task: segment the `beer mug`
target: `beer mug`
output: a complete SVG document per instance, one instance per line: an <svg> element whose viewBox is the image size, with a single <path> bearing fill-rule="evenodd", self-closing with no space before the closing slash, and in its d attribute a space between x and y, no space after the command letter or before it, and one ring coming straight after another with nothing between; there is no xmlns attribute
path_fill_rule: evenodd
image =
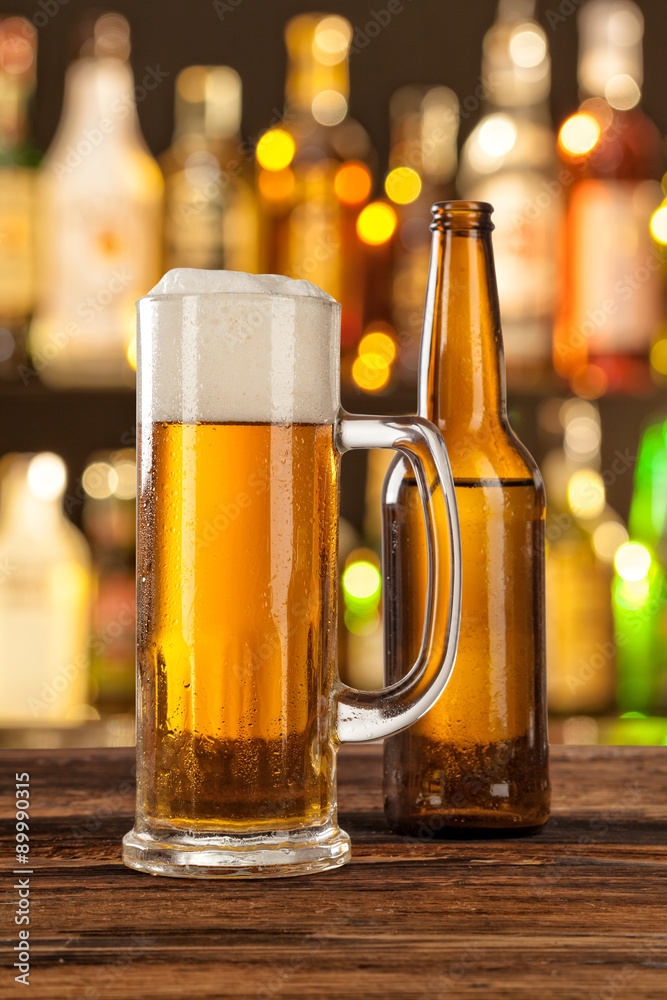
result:
<svg viewBox="0 0 667 1000"><path fill-rule="evenodd" d="M433 705L445 687L455 659L461 602L460 547L454 489L443 440L433 425L420 418L380 418L349 415L341 410L339 388L340 305L314 285L282 277L182 269L169 272L138 305L137 798L135 826L122 843L125 864L148 873L187 877L285 876L338 867L350 858L349 836L337 827L336 756L339 744L382 739L412 724ZM340 455L357 448L389 448L403 453L413 465L426 521L429 567L424 635L418 659L407 676L381 691L358 691L343 684L337 674L337 559Z"/></svg>

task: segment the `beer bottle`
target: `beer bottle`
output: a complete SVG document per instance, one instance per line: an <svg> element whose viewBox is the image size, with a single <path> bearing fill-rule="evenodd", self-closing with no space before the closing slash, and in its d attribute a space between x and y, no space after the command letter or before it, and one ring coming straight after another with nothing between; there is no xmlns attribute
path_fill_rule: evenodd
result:
<svg viewBox="0 0 667 1000"><path fill-rule="evenodd" d="M414 726L385 742L385 799L388 821L394 830L423 838L475 832L496 834L540 827L548 818L550 793L547 763L544 630L544 490L537 466L510 428L506 412L504 362L491 237L491 205L480 202L447 201L433 205L433 237L420 362L419 414L432 420L442 431L452 464L462 536L463 603L459 651L452 677L440 701ZM401 620L391 617L392 602L387 600L386 633L390 681L400 678L421 643L427 587L427 551L415 479L408 465L398 458L388 470L384 491L387 573L403 591Z"/></svg>

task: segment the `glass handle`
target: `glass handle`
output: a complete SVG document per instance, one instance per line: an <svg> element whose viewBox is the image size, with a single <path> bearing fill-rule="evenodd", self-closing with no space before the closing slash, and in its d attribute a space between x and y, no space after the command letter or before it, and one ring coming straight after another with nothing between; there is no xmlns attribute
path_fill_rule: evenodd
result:
<svg viewBox="0 0 667 1000"><path fill-rule="evenodd" d="M360 691L340 683L337 702L337 738L340 743L376 740L396 733L410 726L425 714L437 700L445 688L455 662L461 615L461 545L454 484L443 439L434 425L420 417L379 418L342 414L337 423L337 447L341 453L355 449L387 448L400 452L411 462L417 482L426 524L428 571L425 621L420 652L409 673L398 681L377 691ZM447 624L443 629L440 611L448 589Z"/></svg>

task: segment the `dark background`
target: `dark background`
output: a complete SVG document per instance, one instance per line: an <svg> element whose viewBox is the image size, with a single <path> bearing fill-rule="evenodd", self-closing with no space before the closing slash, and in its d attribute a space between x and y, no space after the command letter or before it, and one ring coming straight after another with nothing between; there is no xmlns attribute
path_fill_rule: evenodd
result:
<svg viewBox="0 0 667 1000"><path fill-rule="evenodd" d="M33 116L35 144L44 151L53 137L60 115L66 66L76 53L77 26L86 14L114 8L128 16L132 29L132 64L138 86L150 69L169 75L137 102L141 126L151 150L156 156L171 143L173 94L176 76L183 67L196 63L229 64L241 74L244 90L243 135L256 138L283 108L286 60L282 29L289 16L319 8L305 0L220 0L222 19L211 0L121 0L106 7L87 0L18 0L0 6L0 15L23 14L38 27L38 84ZM351 113L367 128L378 155L376 190L380 192L387 161L389 136L388 103L394 89L408 83L447 84L457 92L462 105L479 84L482 37L495 18L496 0L400 0L402 8L351 60ZM129 446L134 436L134 398L132 392L53 392L42 386L36 376L25 386L18 382L0 388L0 455L8 451L54 450L64 457L69 468L68 511L76 522L80 519L82 495L79 478L89 457L98 449ZM577 107L577 0L539 0L536 13L546 32L552 56L552 112L556 126ZM617 452L635 456L641 427L651 414L667 412L667 392L657 390L645 398L607 396L599 401L603 427L602 469L610 468ZM664 134L667 130L667 0L639 0L645 18L643 106ZM566 388L555 382L536 391L510 393L509 410L513 427L538 461L559 442L541 430L536 414L545 396L567 396ZM345 458L341 512L361 528L364 504L365 454L353 453ZM386 398L349 391L344 401L349 411L414 413L417 390L405 389ZM374 12L386 12L387 0L334 0L318 9L344 15L363 33ZM632 467L608 488L608 501L626 518L630 507ZM480 118L482 107L462 119L461 142Z"/></svg>
<svg viewBox="0 0 667 1000"><path fill-rule="evenodd" d="M174 82L179 71L190 64L229 64L241 74L244 91L243 135L255 136L268 126L275 111L283 109L286 56L282 30L289 16L313 10L342 14L363 31L373 13L386 11L387 0L335 0L322 4L291 0L221 0L222 20L211 0L120 0L104 5L83 0L37 0L18 0L0 5L0 12L22 14L38 25L38 87L35 105L35 138L39 148L46 149L59 119L66 65L73 55L77 21L90 10L116 9L128 17L132 30L132 65L138 83L151 67L170 75L138 104L141 126L152 153L160 153L170 144ZM402 8L364 49L352 55L350 112L367 128L378 154L381 173L386 165L388 149L388 102L394 90L405 83L446 84L455 90L461 102L474 93L479 81L482 37L494 19L497 0L401 0ZM547 34L552 60L552 112L557 123L576 108L577 12L582 0L537 0L537 15ZM667 130L667 2L663 0L638 0L646 21L644 45L645 76L643 106L664 134ZM462 121L462 140L478 120L479 111Z"/></svg>

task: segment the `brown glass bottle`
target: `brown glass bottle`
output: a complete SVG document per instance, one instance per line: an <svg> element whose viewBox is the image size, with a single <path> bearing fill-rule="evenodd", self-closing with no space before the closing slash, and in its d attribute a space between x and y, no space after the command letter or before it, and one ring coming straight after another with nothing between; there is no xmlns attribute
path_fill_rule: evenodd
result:
<svg viewBox="0 0 667 1000"><path fill-rule="evenodd" d="M385 742L385 805L389 823L395 830L424 838L462 833L517 832L541 826L548 819L550 796L546 723L544 628L544 491L537 466L510 428L506 412L504 362L491 237L491 206L485 203L449 201L433 206L433 244L426 300L421 359L419 413L433 421L445 437L455 482L462 540L463 605L459 650L452 677L442 698L415 726ZM390 681L401 677L421 644L427 581L426 541L415 480L403 459L396 459L387 475L384 491L387 574L401 589L402 619L386 619Z"/></svg>

